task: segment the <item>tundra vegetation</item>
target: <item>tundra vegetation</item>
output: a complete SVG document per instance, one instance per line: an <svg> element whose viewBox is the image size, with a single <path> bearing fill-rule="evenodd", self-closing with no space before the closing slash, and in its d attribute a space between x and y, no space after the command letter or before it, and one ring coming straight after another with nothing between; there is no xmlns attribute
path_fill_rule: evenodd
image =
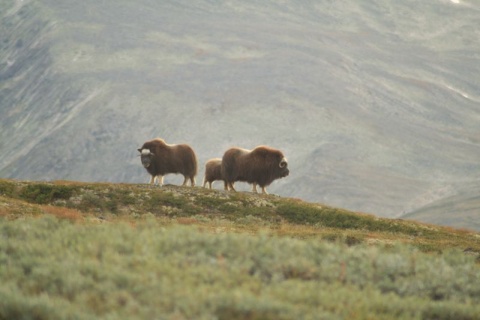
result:
<svg viewBox="0 0 480 320"><path fill-rule="evenodd" d="M471 231L454 229L402 220L382 219L373 216L277 196L171 186L158 187L128 184L91 184L62 181L47 183L0 180L0 319L248 319L478 319L480 315L480 234Z"/></svg>

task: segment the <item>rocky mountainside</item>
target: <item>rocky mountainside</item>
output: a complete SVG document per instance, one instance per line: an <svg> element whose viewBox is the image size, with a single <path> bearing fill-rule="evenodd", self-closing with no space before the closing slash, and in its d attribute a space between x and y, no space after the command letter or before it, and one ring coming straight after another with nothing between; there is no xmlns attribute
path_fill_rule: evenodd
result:
<svg viewBox="0 0 480 320"><path fill-rule="evenodd" d="M140 164L136 149L146 140L160 136L170 143L189 142L196 151L202 168L207 159L220 156L230 145L251 148L263 143L281 149L289 157L291 176L272 183L269 192L391 217L409 212L456 193L459 182L474 183L480 177L480 86L479 2L468 0L389 1L385 0L309 1L195 1L106 1L0 0L1 33L0 54L0 177L35 180L67 179L84 181L137 182L148 181L148 176ZM166 183L180 183L181 177L167 176Z"/></svg>

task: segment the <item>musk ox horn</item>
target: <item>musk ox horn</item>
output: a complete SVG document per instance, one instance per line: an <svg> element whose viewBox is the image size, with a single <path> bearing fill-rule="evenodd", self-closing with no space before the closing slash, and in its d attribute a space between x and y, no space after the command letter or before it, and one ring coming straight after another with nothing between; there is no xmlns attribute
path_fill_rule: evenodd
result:
<svg viewBox="0 0 480 320"><path fill-rule="evenodd" d="M286 158L283 158L280 162L279 166L280 168L284 168L286 167L288 163Z"/></svg>
<svg viewBox="0 0 480 320"><path fill-rule="evenodd" d="M141 155L151 155L149 154L155 155L148 149L139 149L137 150L141 152Z"/></svg>

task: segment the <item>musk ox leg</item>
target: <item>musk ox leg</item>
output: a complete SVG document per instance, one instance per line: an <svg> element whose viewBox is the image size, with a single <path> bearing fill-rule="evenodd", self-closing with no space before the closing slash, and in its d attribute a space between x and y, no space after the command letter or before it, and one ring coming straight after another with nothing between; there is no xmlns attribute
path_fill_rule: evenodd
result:
<svg viewBox="0 0 480 320"><path fill-rule="evenodd" d="M152 175L150 180L150 184L153 185L159 184L161 187L163 184L163 176L159 175L155 176Z"/></svg>
<svg viewBox="0 0 480 320"><path fill-rule="evenodd" d="M190 177L191 186L194 187L195 187L196 183L195 178L194 177ZM210 187L211 189L211 186Z"/></svg>
<svg viewBox="0 0 480 320"><path fill-rule="evenodd" d="M262 192L262 194L268 194L267 190L266 192L266 188L264 185L262 188L261 186Z"/></svg>
<svg viewBox="0 0 480 320"><path fill-rule="evenodd" d="M232 182L228 182L228 186L229 190L236 192L236 189L234 187L234 183Z"/></svg>
<svg viewBox="0 0 480 320"><path fill-rule="evenodd" d="M190 180L190 183L193 188L195 185L195 179L194 177L190 177L184 176L184 181L182 185L183 186L187 186L188 180Z"/></svg>
<svg viewBox="0 0 480 320"><path fill-rule="evenodd" d="M206 188L207 188L207 183L208 185L208 189L212 189L212 186L213 182L211 181L204 180L203 187Z"/></svg>
<svg viewBox="0 0 480 320"><path fill-rule="evenodd" d="M150 179L150 180L149 184L153 185L155 183L156 177L157 176L152 175Z"/></svg>
<svg viewBox="0 0 480 320"><path fill-rule="evenodd" d="M252 192L254 193L258 193L257 188L256 189L257 184L255 183L253 183L252 186Z"/></svg>
<svg viewBox="0 0 480 320"><path fill-rule="evenodd" d="M228 185L226 181L224 181L224 190L227 191L229 190Z"/></svg>

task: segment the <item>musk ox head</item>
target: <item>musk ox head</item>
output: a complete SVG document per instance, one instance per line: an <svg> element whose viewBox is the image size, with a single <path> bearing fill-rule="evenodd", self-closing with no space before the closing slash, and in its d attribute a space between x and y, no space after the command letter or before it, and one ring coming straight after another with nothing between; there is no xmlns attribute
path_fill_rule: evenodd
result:
<svg viewBox="0 0 480 320"><path fill-rule="evenodd" d="M138 150L140 153L141 161L144 168L146 168L150 167L151 164L154 156L154 152L153 154L149 149L138 149Z"/></svg>
<svg viewBox="0 0 480 320"><path fill-rule="evenodd" d="M288 162L286 158L284 156L279 163L279 170L280 168L279 174L280 178L281 178L285 177L289 175Z"/></svg>

